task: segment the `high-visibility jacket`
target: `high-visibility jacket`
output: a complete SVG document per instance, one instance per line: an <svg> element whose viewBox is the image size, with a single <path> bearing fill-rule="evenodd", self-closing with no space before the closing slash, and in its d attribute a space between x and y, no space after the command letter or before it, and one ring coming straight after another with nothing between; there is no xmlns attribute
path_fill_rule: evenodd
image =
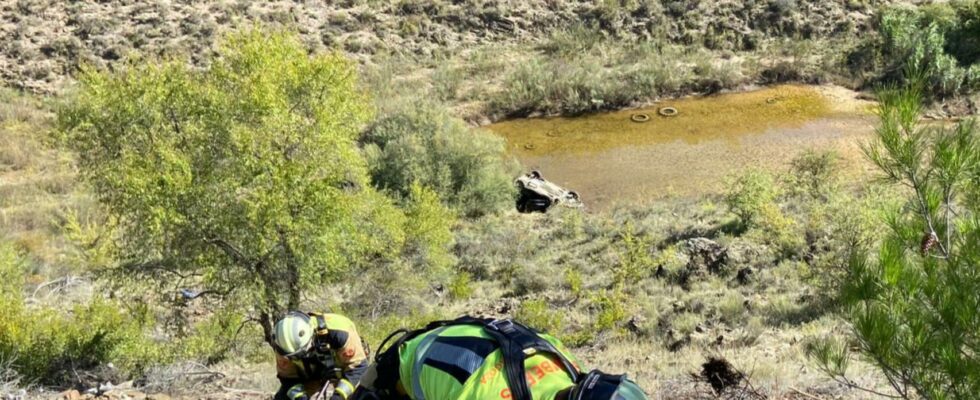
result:
<svg viewBox="0 0 980 400"><path fill-rule="evenodd" d="M439 400L446 399L469 400L483 400L496 399L507 400L512 398L504 369L503 353L484 327L476 325L449 325L425 333L405 342L400 351L399 385L412 400ZM547 353L537 353L525 359L526 381L534 399L553 399L557 393L574 385L572 379L555 356ZM578 369L578 363L557 338L542 332L539 336L553 345Z"/></svg>
<svg viewBox="0 0 980 400"><path fill-rule="evenodd" d="M320 348L316 348L303 358L292 360L277 354L276 359L277 376L285 387L303 383L306 394L311 396L321 390L328 381L335 385L335 392L345 398L352 393L367 368L367 357L361 339L353 322L346 317L338 314L323 314L309 313L312 323L317 327L315 343L321 344Z"/></svg>

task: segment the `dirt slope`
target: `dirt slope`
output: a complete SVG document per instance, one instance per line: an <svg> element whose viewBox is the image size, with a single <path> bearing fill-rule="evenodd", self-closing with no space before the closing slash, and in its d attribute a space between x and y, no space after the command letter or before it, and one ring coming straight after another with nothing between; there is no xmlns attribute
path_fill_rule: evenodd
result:
<svg viewBox="0 0 980 400"><path fill-rule="evenodd" d="M333 2L253 1L107 1L1 0L0 5L0 79L5 85L41 92L57 91L81 64L105 67L129 55L190 54L194 63L207 58L219 33L233 28L260 23L290 26L298 31L311 50L338 48L368 62L373 54L403 53L434 57L480 43L536 41L554 31L581 24L599 27L610 36L630 40L659 37L682 43L718 49L751 49L767 37L809 38L846 35L853 36L865 31L876 6L891 0L852 1L792 0L665 0L595 1L573 0L405 0L397 1L349 0Z"/></svg>

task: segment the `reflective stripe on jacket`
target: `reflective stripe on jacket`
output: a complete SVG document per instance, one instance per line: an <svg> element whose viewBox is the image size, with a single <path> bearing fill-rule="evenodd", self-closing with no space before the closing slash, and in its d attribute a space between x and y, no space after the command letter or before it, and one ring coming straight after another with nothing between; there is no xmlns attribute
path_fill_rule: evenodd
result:
<svg viewBox="0 0 980 400"><path fill-rule="evenodd" d="M449 399L468 400L511 399L510 391L503 368L504 362L501 351L491 337L485 333L483 327L472 325L453 325L436 329L406 342L400 352L400 383L409 397L415 400L434 400ZM525 359L525 366L527 383L535 399L553 399L558 392L572 386L574 382L552 355L536 354ZM578 364L574 357L568 352L557 338L541 333L542 338L553 344L572 362Z"/></svg>
<svg viewBox="0 0 980 400"><path fill-rule="evenodd" d="M315 394L329 381L334 381L337 386L342 386L343 381L347 381L347 385L356 386L367 367L367 358L361 339L353 322L346 317L338 314L322 314L310 313L314 326L318 326L318 319L322 319L327 331L317 331L317 343L325 343L326 352L312 351L308 357L292 360L277 354L276 359L277 375L281 381L303 383L308 394Z"/></svg>

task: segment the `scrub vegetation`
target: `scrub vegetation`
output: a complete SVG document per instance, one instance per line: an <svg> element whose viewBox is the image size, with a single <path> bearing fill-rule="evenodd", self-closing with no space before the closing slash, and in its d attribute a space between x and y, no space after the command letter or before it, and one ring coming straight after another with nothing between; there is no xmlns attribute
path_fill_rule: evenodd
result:
<svg viewBox="0 0 980 400"><path fill-rule="evenodd" d="M466 313L515 317L560 337L586 364L632 375L652 397L703 398L708 395L690 377L708 357L724 357L750 377L758 392L770 398L865 398L874 392L907 398L968 399L977 391L977 229L980 177L976 125L938 126L919 122L924 113L974 113L978 84L980 7L975 1L916 6L890 1L553 1L543 2L345 1L301 6L291 2L245 2L121 4L35 0L1 5L0 75L7 85L0 96L0 390L95 387L107 381L194 397L206 391L241 397L272 389L242 378L249 369L268 375L271 353L263 341L275 314L294 308L347 313L372 347L393 329ZM626 205L594 213L562 208L545 214L517 214L512 179L519 169L499 137L470 125L508 116L571 114L639 105L656 99L789 81L908 89L881 89L877 138L866 150L883 180L856 180L833 152L804 151L782 169L750 170L730 177L723 194Z"/></svg>

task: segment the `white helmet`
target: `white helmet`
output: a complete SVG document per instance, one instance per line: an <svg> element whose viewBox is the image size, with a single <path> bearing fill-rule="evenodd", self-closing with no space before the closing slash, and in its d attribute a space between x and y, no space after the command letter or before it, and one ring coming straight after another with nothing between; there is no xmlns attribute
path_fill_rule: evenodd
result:
<svg viewBox="0 0 980 400"><path fill-rule="evenodd" d="M292 311L276 322L272 335L271 342L274 348L279 354L288 358L300 358L312 348L315 331L308 314L296 311Z"/></svg>
<svg viewBox="0 0 980 400"><path fill-rule="evenodd" d="M593 370L583 378L571 389L570 400L647 400L645 393L633 382L624 375L619 375L607 374L597 370Z"/></svg>

